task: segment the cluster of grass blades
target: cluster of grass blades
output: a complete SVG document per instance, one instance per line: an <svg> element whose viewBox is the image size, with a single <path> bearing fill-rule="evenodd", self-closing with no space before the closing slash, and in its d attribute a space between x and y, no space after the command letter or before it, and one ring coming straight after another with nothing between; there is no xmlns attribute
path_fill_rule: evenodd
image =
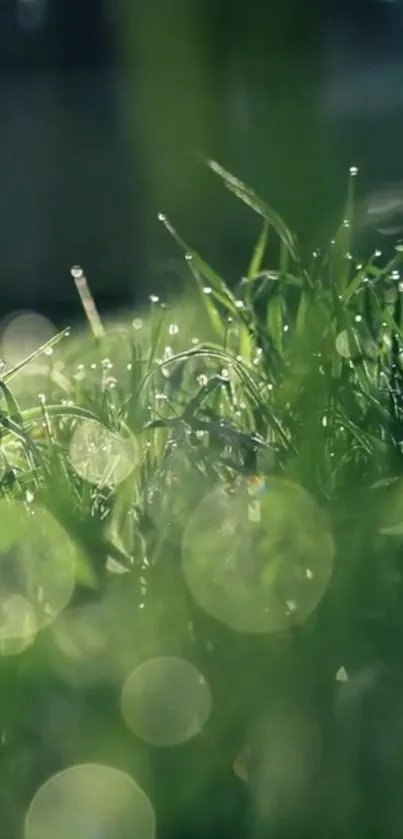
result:
<svg viewBox="0 0 403 839"><path fill-rule="evenodd" d="M87 331L64 330L12 368L3 367L0 382L0 672L7 682L2 704L3 799L22 811L20 789L30 789L57 768L83 758L133 767L135 777L142 771L138 741L129 738L121 720L138 733L138 672L162 662L167 671L154 714L149 701L139 722L156 724L154 745L174 744L163 727L170 717L185 726L178 743L203 730L192 752L178 750L161 760L163 794L156 803L167 824L215 811L221 815L229 768L236 757L239 735L267 685L300 697L332 696L335 677L345 679L368 653L401 657L401 552L403 533L402 443L403 337L399 246L386 265L378 252L359 265L354 259L353 170L341 226L327 248L313 255L310 265L302 265L295 236L259 196L211 160L210 170L257 218L260 227L251 260L234 288L183 241L165 215L159 218L176 241L188 275L188 291L168 304L151 294L147 310L111 323L102 323L81 267L71 269L88 321ZM47 715L57 691L68 696L68 711L56 722L57 734L48 750L48 725L43 725L29 753L25 714ZM191 693L202 685L200 724L195 726ZM78 696L81 723L63 729ZM27 824L52 808L34 803ZM72 767L83 778L95 763ZM214 791L205 807L206 777ZM189 802L203 802L194 816ZM63 772L48 782L63 785ZM339 811L347 801L334 795ZM50 786L39 788L39 803Z"/></svg>
<svg viewBox="0 0 403 839"><path fill-rule="evenodd" d="M232 289L178 234L164 215L158 217L180 246L189 274L189 297L167 306L151 294L149 311L130 321L103 327L81 269L72 270L90 324L85 338L64 331L15 368L4 372L1 380L2 494L7 499L39 499L78 540L91 560L88 576L104 575L108 560L129 567L145 556L144 532L160 529L147 562L155 561L160 543L212 484L235 482L256 474L275 474L304 485L325 503L344 501L358 487L369 490L374 484L386 485L401 472L401 394L403 331L401 309L400 248L385 266L377 252L357 266L352 255L354 226L352 190L355 172L351 173L348 198L341 227L324 253L315 253L309 266L300 263L296 238L263 200L212 160L209 165L228 190L256 214L262 227L249 264L237 287ZM36 405L20 407L15 387L35 359L47 355L48 376ZM279 264L271 263L279 245Z"/></svg>

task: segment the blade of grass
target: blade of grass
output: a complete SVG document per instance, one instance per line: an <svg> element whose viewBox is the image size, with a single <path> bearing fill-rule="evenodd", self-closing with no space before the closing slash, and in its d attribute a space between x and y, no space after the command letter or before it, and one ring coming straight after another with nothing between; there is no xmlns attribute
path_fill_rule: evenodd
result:
<svg viewBox="0 0 403 839"><path fill-rule="evenodd" d="M247 279L252 280L256 278L259 273L261 273L264 256L267 248L269 231L270 226L266 218L263 223L262 230L254 249L247 273Z"/></svg>
<svg viewBox="0 0 403 839"><path fill-rule="evenodd" d="M21 413L17 402L10 390L2 379L0 379L0 388L4 395L8 411L10 416L14 421L22 423L23 422Z"/></svg>
<svg viewBox="0 0 403 839"><path fill-rule="evenodd" d="M351 249L353 238L354 193L354 176L350 174L348 182L347 197L345 205L343 220L335 236L330 259L331 275L332 283L336 285L339 294L344 294L348 284L351 268Z"/></svg>
<svg viewBox="0 0 403 839"><path fill-rule="evenodd" d="M44 344L34 351L28 356L2 375L3 380L7 382L11 380L30 363L46 352L53 349L62 339L70 336L71 330L69 326L57 334Z"/></svg>
<svg viewBox="0 0 403 839"><path fill-rule="evenodd" d="M196 251L189 247L185 241L180 237L174 227L165 216L162 216L162 222L167 230L181 248L189 262L193 261L193 263L204 279L215 293L217 297L220 301L232 314L236 313L235 299L224 281L220 276Z"/></svg>
<svg viewBox="0 0 403 839"><path fill-rule="evenodd" d="M74 266L71 270L71 274L74 280L77 291L91 330L94 336L97 340L101 339L105 334L105 330L102 323L95 301L89 287L88 281L81 266Z"/></svg>
<svg viewBox="0 0 403 839"><path fill-rule="evenodd" d="M186 359L190 359L195 357L217 359L227 366L233 368L239 377L245 388L245 395L248 395L252 402L261 412L262 419L266 418L267 422L272 425L287 448L290 448L290 441L287 433L269 405L262 397L261 383L255 380L251 370L243 363L233 356L213 345L209 344L205 344L198 347L179 353L171 358L166 362L161 363L156 369L160 369L168 364L175 363L179 360ZM143 387L145 387L154 371L150 371L144 376L143 383Z"/></svg>
<svg viewBox="0 0 403 839"><path fill-rule="evenodd" d="M269 299L266 319L268 332L271 339L278 352L282 354L283 349L285 304L283 296L279 295L275 295Z"/></svg>
<svg viewBox="0 0 403 839"><path fill-rule="evenodd" d="M280 239L293 259L297 262L297 251L295 238L281 217L275 212L251 189L228 172L214 160L210 159L207 162L210 169L221 178L227 188L237 197L252 209L259 215L273 228Z"/></svg>

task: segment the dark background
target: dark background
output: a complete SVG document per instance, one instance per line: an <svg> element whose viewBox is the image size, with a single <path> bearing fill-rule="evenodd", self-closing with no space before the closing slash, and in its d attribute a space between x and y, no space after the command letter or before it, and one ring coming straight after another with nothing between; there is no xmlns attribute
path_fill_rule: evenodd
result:
<svg viewBox="0 0 403 839"><path fill-rule="evenodd" d="M151 292L173 285L165 259L177 253L156 221L157 212L164 209L184 235L233 280L242 274L255 231L254 220L231 201L200 163L198 154L210 154L264 195L298 233L302 251L308 253L330 234L340 215L350 163L360 166L359 190L363 193L400 179L403 130L403 3L374 0L337 0L323 4L307 0L251 0L247 5L223 0L120 0L114 4L99 0L0 0L0 255L1 315L17 308L35 308L62 324L74 317L79 308L68 270L73 263L83 263L101 310L131 309Z"/></svg>

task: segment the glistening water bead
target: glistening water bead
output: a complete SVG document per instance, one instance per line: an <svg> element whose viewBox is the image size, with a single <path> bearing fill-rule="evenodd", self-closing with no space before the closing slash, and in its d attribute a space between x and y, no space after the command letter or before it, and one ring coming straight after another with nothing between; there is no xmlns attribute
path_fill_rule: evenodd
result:
<svg viewBox="0 0 403 839"><path fill-rule="evenodd" d="M79 279L83 277L83 270L81 266L77 265L76 265L72 267L70 272L72 276L75 280Z"/></svg>

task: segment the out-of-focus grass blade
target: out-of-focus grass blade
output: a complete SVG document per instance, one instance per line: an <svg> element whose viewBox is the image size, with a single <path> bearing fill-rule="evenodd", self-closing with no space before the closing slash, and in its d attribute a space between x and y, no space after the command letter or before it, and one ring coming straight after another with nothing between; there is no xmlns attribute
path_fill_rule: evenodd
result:
<svg viewBox="0 0 403 839"><path fill-rule="evenodd" d="M252 361L253 354L256 346L253 336L250 329L248 329L246 325L243 324L239 326L239 346L240 354L245 363L250 364Z"/></svg>
<svg viewBox="0 0 403 839"><path fill-rule="evenodd" d="M368 274L369 269L371 265L372 260L359 270L350 282L344 292L343 297L345 303L348 303L355 293L359 290Z"/></svg>
<svg viewBox="0 0 403 839"><path fill-rule="evenodd" d="M358 270L356 275L351 281L345 291L343 297L345 302L348 303L354 294L357 292L364 282L366 277L373 278L378 280L386 276L402 262L402 255L396 254L387 264L385 267L381 268L373 264L377 256L373 255L371 257L363 267Z"/></svg>
<svg viewBox="0 0 403 839"><path fill-rule="evenodd" d="M3 393L10 416L14 421L22 423L23 421L19 406L16 400L4 381L0 378L0 389Z"/></svg>
<svg viewBox="0 0 403 839"><path fill-rule="evenodd" d="M104 337L105 330L100 317L99 312L89 286L88 280L84 273L83 269L79 266L75 266L70 270L84 311L89 325L94 337L98 340Z"/></svg>
<svg viewBox="0 0 403 839"><path fill-rule="evenodd" d="M301 294L298 307L295 324L296 331L297 335L303 335L305 331L307 318L311 303L311 296L308 292L304 291Z"/></svg>
<svg viewBox="0 0 403 839"><path fill-rule="evenodd" d="M281 275L285 275L288 273L290 257L290 253L288 248L283 241L281 241L280 250L280 257L279 261L280 271Z"/></svg>
<svg viewBox="0 0 403 839"><path fill-rule="evenodd" d="M154 314L151 325L150 346L149 355L148 353L147 362L148 368L151 369L155 358L157 354L158 348L164 322L164 315L159 312L158 314Z"/></svg>
<svg viewBox="0 0 403 839"><path fill-rule="evenodd" d="M35 470L35 466L41 462L39 451L34 443L30 438L25 429L20 424L16 422L3 412L0 412L0 426L4 427L11 437L14 437L20 441L25 451L32 469ZM1 434L3 445L6 441L6 434Z"/></svg>
<svg viewBox="0 0 403 839"><path fill-rule="evenodd" d="M335 236L331 257L332 281L336 284L339 294L344 294L345 290L348 285L349 278L351 270L351 250L353 238L354 202L354 176L350 175L348 183L347 197L345 205L343 220Z"/></svg>
<svg viewBox="0 0 403 839"><path fill-rule="evenodd" d="M225 327L222 318L212 297L214 294L214 299L218 298L220 300L221 295L212 289L212 293L208 296L203 289L203 281L192 260L189 263L190 270L195 280L203 301L206 311L214 332L222 341L224 339ZM226 309L226 302L224 302L224 306Z"/></svg>
<svg viewBox="0 0 403 839"><path fill-rule="evenodd" d="M343 307L339 299L337 292L334 288L332 291L333 309L335 317L335 321L336 331L339 332L344 330L347 336L348 346L357 356L361 363L353 365L357 379L364 387L371 387L371 380L367 365L363 356L361 345L356 330L351 323L351 312Z"/></svg>
<svg viewBox="0 0 403 839"><path fill-rule="evenodd" d="M403 344L403 331L400 324L396 320L392 313L389 310L388 306L382 305L381 301L375 289L371 288L371 295L378 309L379 315L382 319L388 326L392 334L396 333L399 339Z"/></svg>
<svg viewBox="0 0 403 839"><path fill-rule="evenodd" d="M304 279L288 272L284 273L274 270L262 271L253 278L254 281L259 281L267 287L267 283L280 283L297 288L302 288L304 285ZM263 287L261 291L265 291Z"/></svg>
<svg viewBox="0 0 403 839"><path fill-rule="evenodd" d="M10 434L19 438L22 442L27 443L27 439L26 430L39 421L43 419L43 408L40 406L34 408L25 410L20 412L20 424L0 412L0 422ZM49 417L55 417L59 418L70 417L74 419L91 420L107 428L93 412L79 406L59 405L46 405L46 412ZM122 431L129 436L130 432L126 425L120 420ZM6 438L6 434L3 434L3 442Z"/></svg>
<svg viewBox="0 0 403 839"><path fill-rule="evenodd" d="M67 416L78 419L89 420L95 421L102 425L98 417L93 412L79 406L61 405L47 405L47 412L49 416L54 417L67 417ZM38 421L42 416L42 411L40 407L36 407L21 412L21 416L24 423L25 424Z"/></svg>
<svg viewBox="0 0 403 839"><path fill-rule="evenodd" d="M267 315L267 326L270 337L275 347L280 354L282 354L284 332L283 334L284 324L285 305L284 298L280 295L273 295L268 302Z"/></svg>
<svg viewBox="0 0 403 839"><path fill-rule="evenodd" d="M213 392L220 388L226 388L228 391L229 381L220 375L216 375L209 379L206 384L202 385L193 397L189 401L182 416L183 420L189 422L190 420L202 406L203 402L205 402Z"/></svg>
<svg viewBox="0 0 403 839"><path fill-rule="evenodd" d="M258 274L262 271L262 265L268 242L269 226L268 222L265 218L263 225L262 230L253 252L247 275L247 279L251 280L256 278Z"/></svg>
<svg viewBox="0 0 403 839"><path fill-rule="evenodd" d="M32 353L9 370L4 373L2 377L5 382L9 381L30 363L43 354L52 349L64 338L70 336L70 327L68 327L58 333Z"/></svg>
<svg viewBox="0 0 403 839"><path fill-rule="evenodd" d="M251 189L238 179L229 173L214 160L209 160L208 164L211 170L221 178L228 189L266 221L275 231L294 260L297 260L297 251L295 238L281 217L275 212Z"/></svg>

